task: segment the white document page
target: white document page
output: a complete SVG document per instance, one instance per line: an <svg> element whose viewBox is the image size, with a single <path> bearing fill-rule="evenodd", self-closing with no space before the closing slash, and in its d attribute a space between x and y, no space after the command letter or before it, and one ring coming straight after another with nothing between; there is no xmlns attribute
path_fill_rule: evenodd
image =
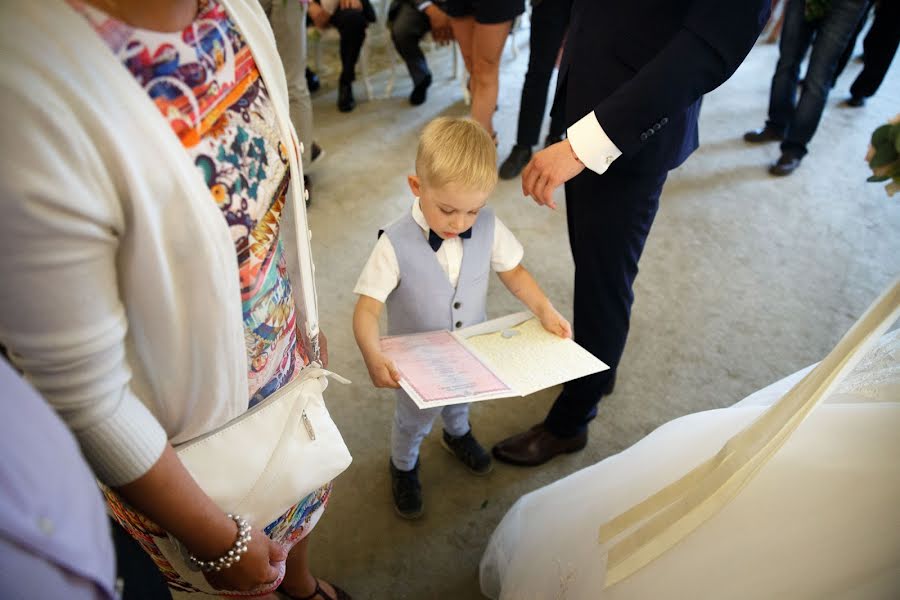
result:
<svg viewBox="0 0 900 600"><path fill-rule="evenodd" d="M457 335L464 338L466 345L497 373L504 381L520 395L525 396L546 388L577 378L603 371L610 368L572 340L561 338L545 330L538 319L528 312L523 312L490 321L458 331Z"/></svg>

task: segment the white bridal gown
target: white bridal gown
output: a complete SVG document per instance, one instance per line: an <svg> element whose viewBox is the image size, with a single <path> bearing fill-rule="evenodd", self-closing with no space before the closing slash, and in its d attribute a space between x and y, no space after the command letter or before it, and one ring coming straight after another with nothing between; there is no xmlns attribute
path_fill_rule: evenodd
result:
<svg viewBox="0 0 900 600"><path fill-rule="evenodd" d="M668 422L629 449L520 498L496 528L481 561L481 589L489 598L519 600L708 599L900 598L900 330L883 336L847 378L815 408L777 453L730 503L656 560L615 585L604 589L608 547L599 543L599 526L713 456L730 437L748 425L806 374L809 368L764 388L730 408L693 414Z"/></svg>

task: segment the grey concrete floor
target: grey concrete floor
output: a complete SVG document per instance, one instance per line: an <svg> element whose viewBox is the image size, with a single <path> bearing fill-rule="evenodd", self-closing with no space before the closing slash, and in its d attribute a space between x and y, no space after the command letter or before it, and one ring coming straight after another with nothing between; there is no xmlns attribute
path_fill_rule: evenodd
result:
<svg viewBox="0 0 900 600"><path fill-rule="evenodd" d="M684 166L671 174L641 263L631 330L615 394L603 401L599 417L591 424L588 449L533 470L500 465L485 479L471 476L438 445L439 422L422 446L422 473L427 513L421 521L410 523L396 518L391 507L388 466L392 393L372 387L352 336L353 286L380 228L408 208L411 198L404 177L412 171L417 132L436 115L466 115L459 83L450 79L450 51L440 49L431 57L437 80L425 105L411 108L405 101L411 84L401 72L393 98L364 101L361 84L356 86L360 106L351 114L337 113L333 91L316 97L316 137L328 154L312 171L314 199L309 211L323 329L330 339L331 368L354 381L351 386L332 385L327 392L330 409L354 456L354 463L337 481L329 510L311 537L314 572L344 586L356 599L480 599L476 569L493 527L518 496L622 450L664 422L687 413L730 405L753 391L823 357L888 282L900 273L900 199L887 197L881 185L868 183L864 156L871 130L900 111L900 68L896 65L876 97L860 110L838 107L860 65L852 61L833 92L809 155L793 177L775 179L764 168L778 156L777 146L749 147L740 140L744 130L763 125L777 48L759 45L728 84L708 95L703 106L700 149ZM521 196L519 181L501 182L490 202L526 247L525 263L560 309L571 317L573 270L565 229L563 192L558 192L559 212L541 208ZM541 420L558 390L552 389L529 397L486 402L472 407L472 421L476 434L486 446ZM520 90L527 61L527 34L517 60L507 48L502 69L497 127L502 160L514 141ZM495 280L488 295L490 317L520 310L516 300ZM373 80L376 93L384 92L384 73Z"/></svg>

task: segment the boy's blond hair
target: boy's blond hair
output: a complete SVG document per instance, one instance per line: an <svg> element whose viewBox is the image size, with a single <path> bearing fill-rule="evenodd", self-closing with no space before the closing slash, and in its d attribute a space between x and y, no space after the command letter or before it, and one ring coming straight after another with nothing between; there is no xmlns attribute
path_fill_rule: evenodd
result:
<svg viewBox="0 0 900 600"><path fill-rule="evenodd" d="M492 192L498 180L496 161L496 147L491 137L480 124L470 118L440 117L428 123L420 136L416 159L416 173L424 185L437 188L451 184L455 184L471 190Z"/></svg>

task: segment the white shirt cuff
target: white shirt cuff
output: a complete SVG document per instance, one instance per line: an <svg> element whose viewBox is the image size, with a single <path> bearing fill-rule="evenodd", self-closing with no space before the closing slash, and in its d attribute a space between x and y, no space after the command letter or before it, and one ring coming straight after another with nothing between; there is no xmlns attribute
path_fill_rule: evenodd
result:
<svg viewBox="0 0 900 600"><path fill-rule="evenodd" d="M418 10L422 12L423 12L434 3L430 0L426 0L426 1L420 3L416 5Z"/></svg>
<svg viewBox="0 0 900 600"><path fill-rule="evenodd" d="M593 112L589 113L567 129L567 137L578 159L589 169L599 174L604 173L612 162L623 154L606 134L596 118Z"/></svg>

